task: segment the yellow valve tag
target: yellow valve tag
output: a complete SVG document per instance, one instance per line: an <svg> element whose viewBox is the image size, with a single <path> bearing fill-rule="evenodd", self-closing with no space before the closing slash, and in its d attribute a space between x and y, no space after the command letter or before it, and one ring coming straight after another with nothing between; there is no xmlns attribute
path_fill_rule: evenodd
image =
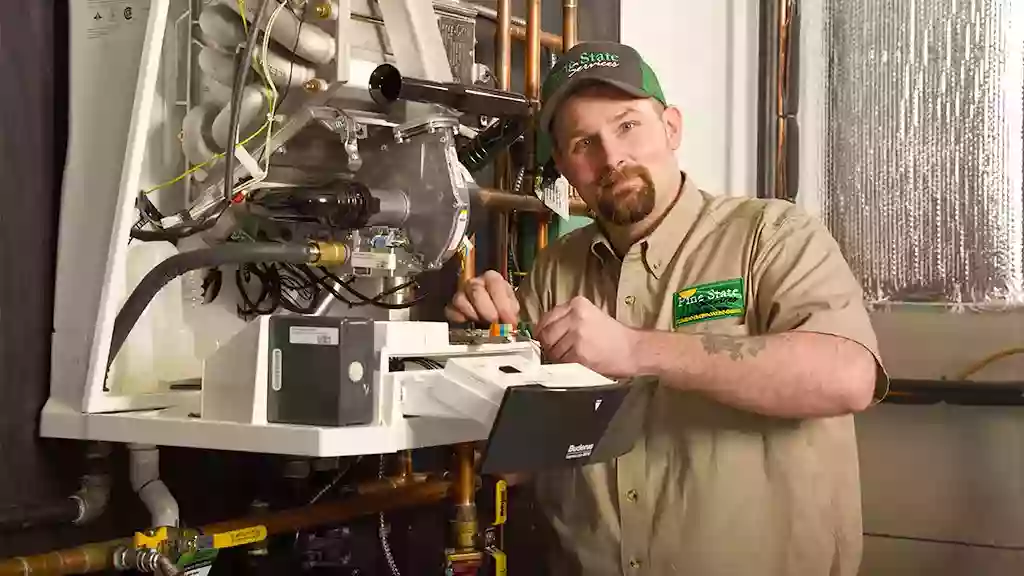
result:
<svg viewBox="0 0 1024 576"><path fill-rule="evenodd" d="M496 548L488 548L487 552L491 555L494 560L494 576L507 576L507 557L504 552Z"/></svg>
<svg viewBox="0 0 1024 576"><path fill-rule="evenodd" d="M498 480L495 487L495 497L496 497L494 526L502 525L506 523L508 514L507 505L507 499L508 486L506 480Z"/></svg>
<svg viewBox="0 0 1024 576"><path fill-rule="evenodd" d="M213 535L213 548L219 549L250 544L262 541L268 537L266 526L258 525L251 527L245 528Z"/></svg>
<svg viewBox="0 0 1024 576"><path fill-rule="evenodd" d="M152 531L148 534L141 532L136 532L133 538L133 545L137 548L158 549L163 542L168 540L168 531L167 527L162 527Z"/></svg>

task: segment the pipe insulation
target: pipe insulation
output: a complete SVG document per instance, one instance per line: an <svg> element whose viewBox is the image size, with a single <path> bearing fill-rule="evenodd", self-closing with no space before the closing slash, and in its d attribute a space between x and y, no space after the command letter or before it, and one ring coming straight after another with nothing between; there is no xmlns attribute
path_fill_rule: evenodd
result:
<svg viewBox="0 0 1024 576"><path fill-rule="evenodd" d="M1024 2L1009 0L830 0L803 4L801 53L803 108L812 107L810 122L802 121L801 167L801 191L821 194L818 204L823 218L862 283L869 301L914 302L1000 306L1024 304L1024 154Z"/></svg>

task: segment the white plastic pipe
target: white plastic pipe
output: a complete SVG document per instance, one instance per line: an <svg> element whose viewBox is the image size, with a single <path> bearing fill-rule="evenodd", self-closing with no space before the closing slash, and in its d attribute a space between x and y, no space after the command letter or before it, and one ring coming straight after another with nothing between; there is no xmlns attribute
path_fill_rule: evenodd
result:
<svg viewBox="0 0 1024 576"><path fill-rule="evenodd" d="M245 43L246 36L239 14L224 4L213 4L204 8L200 14L199 23L205 40L213 43L222 49L232 51L238 46Z"/></svg>
<svg viewBox="0 0 1024 576"><path fill-rule="evenodd" d="M200 52L198 59L199 66L203 73L214 79L221 84L228 86L232 85L234 77L234 63L232 57L228 54L218 49L210 47L204 47Z"/></svg>
<svg viewBox="0 0 1024 576"><path fill-rule="evenodd" d="M185 117L182 127L182 149L187 159L193 164L199 164L208 160L224 149L217 146L212 137L212 124L222 107L211 104L203 104L192 109Z"/></svg>
<svg viewBox="0 0 1024 576"><path fill-rule="evenodd" d="M335 56L335 39L324 30L314 25L302 25L300 35L300 21L290 10L283 10L270 33L271 38L289 50L295 48L294 53L315 64L325 64L331 62ZM260 5L260 0L252 0L246 3L247 18L250 23ZM237 13L239 9L238 2L234 0L222 0L222 4L229 7ZM259 22L259 28L265 28L267 21ZM269 9L265 11L268 20L273 10ZM278 0L264 0L272 3Z"/></svg>
<svg viewBox="0 0 1024 576"><path fill-rule="evenodd" d="M288 53L278 46L272 45L267 55L267 66L271 82L280 90L288 86L296 88L302 85L307 81L316 77L316 71L307 65L294 61L295 56ZM258 58L254 60L254 67L259 67Z"/></svg>
<svg viewBox="0 0 1024 576"><path fill-rule="evenodd" d="M267 107L266 96L263 91L253 86L247 86L243 91L240 108L239 133L238 137L239 141L243 141L251 134L260 128L266 119ZM215 119L213 125L213 137L218 147L223 150L227 149L230 126L230 106L225 106Z"/></svg>
<svg viewBox="0 0 1024 576"><path fill-rule="evenodd" d="M132 487L142 500L150 514L152 527L177 527L179 523L179 509L178 504L166 485L160 480L159 469L159 452L155 446L134 444L130 446L130 478Z"/></svg>

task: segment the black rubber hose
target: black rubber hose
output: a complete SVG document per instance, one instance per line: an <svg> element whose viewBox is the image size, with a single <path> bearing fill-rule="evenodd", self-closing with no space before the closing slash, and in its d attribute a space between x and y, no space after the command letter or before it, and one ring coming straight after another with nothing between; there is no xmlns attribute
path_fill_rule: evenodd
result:
<svg viewBox="0 0 1024 576"><path fill-rule="evenodd" d="M232 264L275 262L299 264L310 263L316 259L314 246L306 244L255 243L235 243L181 253L168 258L148 272L125 302L115 320L107 368L112 364L131 331L150 302L161 289L173 279L193 270Z"/></svg>
<svg viewBox="0 0 1024 576"><path fill-rule="evenodd" d="M81 512L78 500L71 498L35 505L13 507L0 509L0 532L9 532L73 524L78 518Z"/></svg>
<svg viewBox="0 0 1024 576"><path fill-rule="evenodd" d="M458 149L458 157L461 163L471 172L476 172L485 167L496 158L498 154L510 146L523 135L527 127L524 119L513 118L509 119L498 120L482 131L468 143Z"/></svg>
<svg viewBox="0 0 1024 576"><path fill-rule="evenodd" d="M260 7L256 12L255 16L249 27L249 35L240 57L236 54L235 63L236 67L230 102L229 119L228 145L225 149L224 160L225 171L224 176L224 200L232 201L234 180L233 175L235 156L235 149L238 139L242 93L248 79L249 70L257 41L260 36L259 27L267 8L273 0L262 0Z"/></svg>

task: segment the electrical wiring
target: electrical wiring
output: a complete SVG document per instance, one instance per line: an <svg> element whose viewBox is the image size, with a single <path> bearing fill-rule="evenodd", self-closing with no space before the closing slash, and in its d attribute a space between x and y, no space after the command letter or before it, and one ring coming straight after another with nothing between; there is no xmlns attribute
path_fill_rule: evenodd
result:
<svg viewBox="0 0 1024 576"><path fill-rule="evenodd" d="M354 303L349 303L350 306L367 305L371 305L382 308L387 309L397 310L409 308L422 301L425 296L421 295L414 299L401 304L392 304L384 302L385 298L399 291L416 284L416 280L409 281L384 291L373 297L369 297L355 289L351 285L352 280L347 281L343 281L331 272L320 266L321 272L328 278L339 285L357 299L358 301Z"/></svg>
<svg viewBox="0 0 1024 576"><path fill-rule="evenodd" d="M223 195L225 201L230 202L234 199L234 169L235 153L240 120L243 89L246 84L250 67L258 38L257 27L263 20L269 3L277 0L262 0L253 20L252 31L248 33L244 47L240 53L236 52L235 65L235 73L229 105L229 116L228 145L224 148L233 152L224 156L225 164ZM245 12L243 0L239 0L243 21Z"/></svg>
<svg viewBox="0 0 1024 576"><path fill-rule="evenodd" d="M217 160L224 157L225 153L218 153L205 162L196 165L190 168L176 177L172 179L142 191L142 195L147 195L178 183L192 174L210 165ZM268 119L259 129L237 144L236 146L244 146L248 144L270 127L270 122Z"/></svg>
<svg viewBox="0 0 1024 576"><path fill-rule="evenodd" d="M266 140L263 151L264 168L263 173L236 187L231 187L232 179L234 154L220 153L206 161L190 168L175 178L143 191L144 196L173 185L220 159L225 158L225 196L217 210L201 222L185 224L158 230L142 230L134 227L129 235L133 238L145 241L163 240L174 241L212 228L238 194L245 194L261 182L269 171L270 157L269 151L278 99L278 93L270 78L266 63L269 50L270 31L285 5L280 3L273 13L263 34L263 51L261 60L262 78L268 92L269 108L267 119L259 129L240 142L236 142L237 138L241 92L251 61L258 33L254 24L251 35L246 22L244 0L239 0L239 8L247 41L240 59L236 53L236 74L230 106L229 144L225 149L235 151L240 146L245 146L266 131ZM257 26L266 10L267 3L275 0L263 0L254 22Z"/></svg>
<svg viewBox="0 0 1024 576"><path fill-rule="evenodd" d="M1013 347L993 353L972 364L955 376L956 381L965 381L983 369L1000 360L1012 356L1024 354L1024 347Z"/></svg>

